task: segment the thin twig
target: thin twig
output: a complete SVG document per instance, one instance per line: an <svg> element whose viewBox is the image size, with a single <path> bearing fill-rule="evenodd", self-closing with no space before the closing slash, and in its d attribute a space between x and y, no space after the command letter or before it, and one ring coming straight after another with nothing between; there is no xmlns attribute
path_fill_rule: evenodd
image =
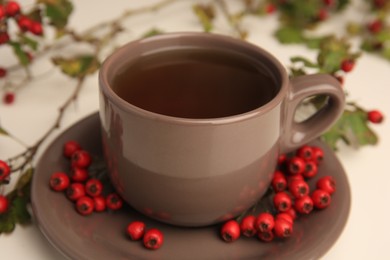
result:
<svg viewBox="0 0 390 260"><path fill-rule="evenodd" d="M241 39L246 39L248 32L242 29L238 19L231 14L225 1L226 0L215 0L221 9L222 13L229 23L230 25L236 32L240 38Z"/></svg>

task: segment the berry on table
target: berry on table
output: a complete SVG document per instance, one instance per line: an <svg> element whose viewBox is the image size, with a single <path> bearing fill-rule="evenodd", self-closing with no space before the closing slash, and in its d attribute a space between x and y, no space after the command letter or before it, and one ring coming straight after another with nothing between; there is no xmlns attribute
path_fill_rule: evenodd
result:
<svg viewBox="0 0 390 260"><path fill-rule="evenodd" d="M79 198L78 198L76 202L76 209L80 214L85 216L88 215L92 214L94 210L94 200L91 198L87 196L83 196Z"/></svg>
<svg viewBox="0 0 390 260"><path fill-rule="evenodd" d="M69 178L67 174L63 172L56 172L51 175L49 182L50 187L55 191L63 191L69 188L70 182Z"/></svg>
<svg viewBox="0 0 390 260"><path fill-rule="evenodd" d="M9 176L11 170L10 169L9 164L4 161L0 160L0 181L4 180L5 179Z"/></svg>
<svg viewBox="0 0 390 260"><path fill-rule="evenodd" d="M94 203L94 210L97 212L102 212L106 210L106 201L104 197L102 196L95 196L97 197L93 197Z"/></svg>
<svg viewBox="0 0 390 260"><path fill-rule="evenodd" d="M97 179L93 178L91 178L86 182L85 187L86 192L89 196L94 197L101 195L101 194L103 190L103 185L101 181Z"/></svg>
<svg viewBox="0 0 390 260"><path fill-rule="evenodd" d="M143 243L146 248L151 249L157 249L161 247L163 245L164 239L163 233L159 230L155 228L154 228L145 232L143 239Z"/></svg>
<svg viewBox="0 0 390 260"><path fill-rule="evenodd" d="M342 71L347 72L351 72L353 69L355 65L355 61L350 59L346 59L342 61L340 66Z"/></svg>
<svg viewBox="0 0 390 260"><path fill-rule="evenodd" d="M136 241L134 240L139 240L144 236L145 230L145 223L141 221L134 221L130 223L129 223L127 227L126 232L130 238L131 240Z"/></svg>
<svg viewBox="0 0 390 260"><path fill-rule="evenodd" d="M245 236L247 237L251 237L255 235L256 233L256 225L255 227L256 217L253 215L246 215L242 220L240 224L241 233Z"/></svg>
<svg viewBox="0 0 390 260"><path fill-rule="evenodd" d="M325 177L321 177L316 183L317 190L318 189L320 189L325 191L329 193L330 195L334 193L336 189L336 183L332 176L323 176Z"/></svg>
<svg viewBox="0 0 390 260"><path fill-rule="evenodd" d="M275 207L279 212L283 212L286 211L291 208L292 202L292 201L289 195L285 192L279 192L277 193L276 193L273 199L273 202Z"/></svg>
<svg viewBox="0 0 390 260"><path fill-rule="evenodd" d="M6 15L6 11L3 5L0 4L0 20L2 20Z"/></svg>
<svg viewBox="0 0 390 260"><path fill-rule="evenodd" d="M108 195L107 194L106 200L106 204L107 208L111 209L112 210L119 210L123 205L123 201L121 197L116 193L112 193Z"/></svg>
<svg viewBox="0 0 390 260"><path fill-rule="evenodd" d="M23 32L30 31L33 23L33 21L29 18L25 16L20 16L17 21L17 23L19 27Z"/></svg>
<svg viewBox="0 0 390 260"><path fill-rule="evenodd" d="M10 39L9 34L6 32L0 32L0 45L3 44L7 43Z"/></svg>
<svg viewBox="0 0 390 260"><path fill-rule="evenodd" d="M328 17L328 11L326 9L322 8L318 11L317 15L317 19L320 21L323 21L327 19Z"/></svg>
<svg viewBox="0 0 390 260"><path fill-rule="evenodd" d="M372 22L368 24L368 29L371 33L375 34L380 32L382 30L383 26L383 24L381 20L376 20L372 21Z"/></svg>
<svg viewBox="0 0 390 260"><path fill-rule="evenodd" d="M7 212L9 208L9 201L7 197L3 195L0 195L0 215L1 215Z"/></svg>
<svg viewBox="0 0 390 260"><path fill-rule="evenodd" d="M329 193L323 190L319 189L318 189L314 191L313 192L311 196L313 203L314 207L318 209L323 209L329 206L331 202L331 197Z"/></svg>
<svg viewBox="0 0 390 260"><path fill-rule="evenodd" d="M5 10L7 15L11 17L17 15L20 11L20 6L17 2L13 1L8 1L5 5Z"/></svg>
<svg viewBox="0 0 390 260"><path fill-rule="evenodd" d="M9 105L13 103L15 99L15 94L12 92L6 92L5 94L4 92L3 101L4 103Z"/></svg>
<svg viewBox="0 0 390 260"><path fill-rule="evenodd" d="M313 209L313 201L311 197L307 195L300 198L295 201L294 207L296 211L302 214L309 214Z"/></svg>
<svg viewBox="0 0 390 260"><path fill-rule="evenodd" d="M82 150L81 145L77 142L73 140L68 140L63 146L63 155L68 158L71 158L74 152L81 150Z"/></svg>
<svg viewBox="0 0 390 260"><path fill-rule="evenodd" d="M259 214L256 219L255 224L256 229L260 232L265 232L272 231L272 230L274 226L274 216L271 214L267 212L265 212Z"/></svg>
<svg viewBox="0 0 390 260"><path fill-rule="evenodd" d="M225 222L222 227L220 231L220 233L222 237L223 240L227 242L232 242L236 240L240 237L240 226L237 221L233 220L228 220L230 221Z"/></svg>
<svg viewBox="0 0 390 260"><path fill-rule="evenodd" d="M282 238L286 238L291 236L293 231L293 224L281 218L275 220L274 233L276 237Z"/></svg>
<svg viewBox="0 0 390 260"><path fill-rule="evenodd" d="M7 74L7 70L5 68L1 67L0 68L0 78L2 78L6 76Z"/></svg>
<svg viewBox="0 0 390 260"><path fill-rule="evenodd" d="M382 122L384 118L382 113L378 110L370 110L372 111L367 112L367 118L371 123L378 124Z"/></svg>
<svg viewBox="0 0 390 260"><path fill-rule="evenodd" d="M43 28L41 23L40 22L32 21L31 28L30 26L30 31L35 35L41 36L42 34L43 36Z"/></svg>
<svg viewBox="0 0 390 260"><path fill-rule="evenodd" d="M295 156L296 157L291 158L288 163L288 171L291 175L295 175L303 173L304 170L306 165L305 160L299 157Z"/></svg>
<svg viewBox="0 0 390 260"><path fill-rule="evenodd" d="M73 167L87 168L91 163L91 157L90 155L87 151L83 150L79 150L77 151L76 151L72 154L71 163Z"/></svg>
<svg viewBox="0 0 390 260"><path fill-rule="evenodd" d="M73 183L67 188L66 193L66 195L70 200L75 201L82 197L86 196L85 187L83 184L79 183Z"/></svg>

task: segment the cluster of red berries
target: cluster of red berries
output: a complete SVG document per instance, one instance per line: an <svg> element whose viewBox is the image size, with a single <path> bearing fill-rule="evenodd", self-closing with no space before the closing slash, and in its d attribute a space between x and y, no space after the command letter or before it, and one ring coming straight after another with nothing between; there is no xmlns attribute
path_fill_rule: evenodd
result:
<svg viewBox="0 0 390 260"><path fill-rule="evenodd" d="M107 208L111 210L117 210L121 208L123 204L122 198L115 192L111 193L106 196L103 195L104 186L101 180L90 176L88 168L91 164L91 156L88 151L83 150L79 143L71 140L66 142L63 147L63 155L70 160L71 168L70 173L60 172L56 172L51 175L49 182L50 187L55 191L64 192L68 199L74 202L77 212L83 215L89 215L95 212L101 212L106 210Z"/></svg>
<svg viewBox="0 0 390 260"><path fill-rule="evenodd" d="M8 164L9 163L3 162L5 161L0 160L0 183L6 181L8 181L11 170ZM3 195L0 195L0 215L1 215L7 212L9 208L9 201L7 197Z"/></svg>
<svg viewBox="0 0 390 260"><path fill-rule="evenodd" d="M323 159L324 155L323 150L318 147L305 145L298 149L294 154L288 155L283 154L279 158L278 164L279 168L276 170L272 179L271 186L274 192L273 199L273 203L275 214L268 212L262 212L256 216L251 214L244 216L240 222L236 220L230 220L224 223L220 232L223 239L228 242L234 241L242 235L249 237L257 236L261 241L269 242L276 238L286 238L291 236L293 232L293 225L296 218L300 215L307 215L314 209L323 209L329 206L331 202L331 196L335 191L335 180L330 176L326 176L322 177L317 180L315 190L311 192L307 181L317 175L319 165Z"/></svg>
<svg viewBox="0 0 390 260"><path fill-rule="evenodd" d="M144 246L148 249L157 249L161 247L164 241L164 237L162 232L156 228L152 228L148 230L146 230L146 226L144 222L140 221L133 221L127 225L126 232L130 239L134 241L137 241L142 239L143 243Z"/></svg>

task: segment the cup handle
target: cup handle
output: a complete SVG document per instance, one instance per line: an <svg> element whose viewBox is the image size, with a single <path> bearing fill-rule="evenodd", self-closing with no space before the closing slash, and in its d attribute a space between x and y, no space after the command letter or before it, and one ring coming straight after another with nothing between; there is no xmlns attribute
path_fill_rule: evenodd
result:
<svg viewBox="0 0 390 260"><path fill-rule="evenodd" d="M333 77L334 76L323 74L314 74L295 77L290 80L290 85L291 83L289 94L287 95L284 109L285 115L282 125L283 129L281 144L281 152L284 153L294 150L319 136L332 126L342 113L344 109L345 101L345 95L338 80ZM315 95L324 95L328 96L328 101L323 107L314 114L302 122L295 122L295 116L296 110L299 105L304 99Z"/></svg>

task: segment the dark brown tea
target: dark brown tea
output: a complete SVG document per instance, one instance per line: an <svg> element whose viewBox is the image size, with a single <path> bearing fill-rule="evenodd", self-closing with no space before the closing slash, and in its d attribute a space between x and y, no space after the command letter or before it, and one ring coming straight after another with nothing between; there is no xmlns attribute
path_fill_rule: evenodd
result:
<svg viewBox="0 0 390 260"><path fill-rule="evenodd" d="M121 98L134 105L143 109L160 114L184 118L215 118L231 116L247 112L257 108L268 102L276 95L278 90L274 78L265 70L263 66L255 61L236 52L224 51L212 49L177 49L168 51L163 51L147 55L129 65L117 75L113 84L113 89Z"/></svg>

